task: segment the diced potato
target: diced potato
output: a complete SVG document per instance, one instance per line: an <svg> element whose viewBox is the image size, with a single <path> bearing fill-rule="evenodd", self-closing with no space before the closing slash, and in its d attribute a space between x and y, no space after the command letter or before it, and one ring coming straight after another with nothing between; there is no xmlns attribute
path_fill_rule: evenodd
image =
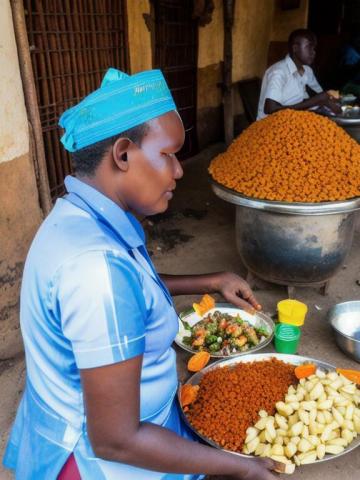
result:
<svg viewBox="0 0 360 480"><path fill-rule="evenodd" d="M346 440L342 438L333 438L335 439L331 439L328 443L327 441L327 445L337 445L344 446L344 448L347 444Z"/></svg>
<svg viewBox="0 0 360 480"><path fill-rule="evenodd" d="M326 423L328 424L332 423L333 419L334 420L332 415L329 411L325 410L326 411L323 411Z"/></svg>
<svg viewBox="0 0 360 480"><path fill-rule="evenodd" d="M316 435L311 435L308 437L308 441L315 447L316 447L321 444L319 437Z"/></svg>
<svg viewBox="0 0 360 480"><path fill-rule="evenodd" d="M289 416L288 421L288 427L290 428L296 423L299 421L299 417L298 412L295 412L295 413Z"/></svg>
<svg viewBox="0 0 360 480"><path fill-rule="evenodd" d="M352 395L355 394L356 390L356 385L354 384L348 384L340 388L340 392L343 393L347 393Z"/></svg>
<svg viewBox="0 0 360 480"><path fill-rule="evenodd" d="M310 397L310 400L317 400L324 392L324 388L321 382L317 382L309 393Z"/></svg>
<svg viewBox="0 0 360 480"><path fill-rule="evenodd" d="M291 437L290 441L296 445L300 442L301 438L298 436L294 436L292 437Z"/></svg>
<svg viewBox="0 0 360 480"><path fill-rule="evenodd" d="M260 456L263 457L269 457L271 452L271 446L270 444L266 444L262 453Z"/></svg>
<svg viewBox="0 0 360 480"><path fill-rule="evenodd" d="M265 430L264 430L259 434L259 438L261 443L265 443L266 441L265 434Z"/></svg>
<svg viewBox="0 0 360 480"><path fill-rule="evenodd" d="M338 375L337 377L329 386L335 390L339 390L338 389L343 386L343 382L341 378Z"/></svg>
<svg viewBox="0 0 360 480"><path fill-rule="evenodd" d="M269 419L273 419L272 420L267 422L265 429L266 431L269 435L272 440L274 440L276 437L276 431L274 425L274 418L272 417L268 417Z"/></svg>
<svg viewBox="0 0 360 480"><path fill-rule="evenodd" d="M332 399L328 399L326 400L317 404L317 408L320 410L327 410L331 409L333 404L333 400Z"/></svg>
<svg viewBox="0 0 360 480"><path fill-rule="evenodd" d="M259 412L259 416L262 418L264 418L268 416L268 413L264 410L260 410Z"/></svg>
<svg viewBox="0 0 360 480"><path fill-rule="evenodd" d="M347 429L343 429L341 433L341 437L346 440L347 444L351 443L353 439L353 432Z"/></svg>
<svg viewBox="0 0 360 480"><path fill-rule="evenodd" d="M261 417L255 425L255 428L261 431L264 430L268 422L268 418L270 417Z"/></svg>
<svg viewBox="0 0 360 480"><path fill-rule="evenodd" d="M277 402L276 404L276 408L279 414L285 417L288 417L293 414L293 410L291 406L287 405L283 402Z"/></svg>
<svg viewBox="0 0 360 480"><path fill-rule="evenodd" d="M296 395L295 393L293 394L287 394L285 397L285 403L297 402L298 400Z"/></svg>
<svg viewBox="0 0 360 480"><path fill-rule="evenodd" d="M354 428L356 432L356 433L360 434L360 417L359 417L356 415L354 415L353 420Z"/></svg>
<svg viewBox="0 0 360 480"><path fill-rule="evenodd" d="M309 425L310 421L309 412L305 411L307 410L299 409L298 413L299 415L300 420L306 425Z"/></svg>
<svg viewBox="0 0 360 480"><path fill-rule="evenodd" d="M264 452L266 445L263 443L259 443L259 444L255 451L255 455L260 456L262 456L263 451Z"/></svg>
<svg viewBox="0 0 360 480"><path fill-rule="evenodd" d="M301 408L305 410L310 411L317 408L317 403L313 400L309 400L311 401L305 401L301 402Z"/></svg>
<svg viewBox="0 0 360 480"><path fill-rule="evenodd" d="M320 460L324 457L326 452L325 449L325 445L323 444L319 444L316 449L317 458Z"/></svg>
<svg viewBox="0 0 360 480"><path fill-rule="evenodd" d="M332 413L334 420L338 423L340 427L342 426L344 422L344 418L340 412L336 407L332 407Z"/></svg>
<svg viewBox="0 0 360 480"><path fill-rule="evenodd" d="M272 447L271 452L271 456L274 455L283 456L284 454L284 449L282 445L274 444Z"/></svg>
<svg viewBox="0 0 360 480"><path fill-rule="evenodd" d="M289 442L286 446L284 450L286 456L289 458L293 457L296 453L297 451L297 447L293 442Z"/></svg>
<svg viewBox="0 0 360 480"><path fill-rule="evenodd" d="M319 411L317 414L316 420L318 423L325 424L326 422L326 421L325 417L324 412Z"/></svg>
<svg viewBox="0 0 360 480"><path fill-rule="evenodd" d="M304 424L303 429L301 433L301 436L304 438L308 438L309 436L309 428L306 424L305 426Z"/></svg>
<svg viewBox="0 0 360 480"><path fill-rule="evenodd" d="M333 445L329 444L325 446L325 452L328 453L336 455L337 454L341 453L344 449L344 447L339 445Z"/></svg>
<svg viewBox="0 0 360 480"><path fill-rule="evenodd" d="M277 445L278 445L282 446L284 443L283 437L279 435L277 435L274 441L274 444Z"/></svg>
<svg viewBox="0 0 360 480"><path fill-rule="evenodd" d="M255 452L255 451L260 443L260 441L259 437L256 437L248 443L246 445L248 452L248 453L252 454L251 453Z"/></svg>
<svg viewBox="0 0 360 480"><path fill-rule="evenodd" d="M280 429L287 430L288 428L288 426L287 419L283 416L278 413L276 413L275 416L275 422L278 426Z"/></svg>
<svg viewBox="0 0 360 480"><path fill-rule="evenodd" d="M353 421L349 420L344 420L343 425L343 427L351 431L357 430L356 429Z"/></svg>
<svg viewBox="0 0 360 480"><path fill-rule="evenodd" d="M345 420L352 420L354 413L354 407L351 403L351 405L347 406L345 416Z"/></svg>
<svg viewBox="0 0 360 480"><path fill-rule="evenodd" d="M317 458L317 452L314 450L312 450L312 451L301 454L297 457L300 459L300 463L301 465L310 464L315 462Z"/></svg>
<svg viewBox="0 0 360 480"><path fill-rule="evenodd" d="M298 451L302 452L303 453L313 450L314 446L306 439L302 438L298 444L297 447Z"/></svg>
<svg viewBox="0 0 360 480"><path fill-rule="evenodd" d="M291 426L290 431L292 436L298 436L301 434L304 425L302 421L300 421Z"/></svg>
<svg viewBox="0 0 360 480"><path fill-rule="evenodd" d="M247 437L246 435L245 444L247 444L253 440L254 438L258 436L259 432L259 430L253 427L249 427L246 431Z"/></svg>

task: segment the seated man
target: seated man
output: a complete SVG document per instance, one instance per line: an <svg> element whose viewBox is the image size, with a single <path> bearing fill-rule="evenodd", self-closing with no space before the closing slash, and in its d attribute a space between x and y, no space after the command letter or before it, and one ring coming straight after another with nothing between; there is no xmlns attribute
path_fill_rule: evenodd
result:
<svg viewBox="0 0 360 480"><path fill-rule="evenodd" d="M326 107L335 113L339 113L339 107L332 96L323 90L316 79L312 69L309 65L315 60L316 39L315 35L307 29L300 29L292 32L289 37L288 42L289 54L282 60L273 65L266 70L262 83L257 120L261 119L270 114L285 108L290 108L298 110L305 110L317 107Z"/></svg>

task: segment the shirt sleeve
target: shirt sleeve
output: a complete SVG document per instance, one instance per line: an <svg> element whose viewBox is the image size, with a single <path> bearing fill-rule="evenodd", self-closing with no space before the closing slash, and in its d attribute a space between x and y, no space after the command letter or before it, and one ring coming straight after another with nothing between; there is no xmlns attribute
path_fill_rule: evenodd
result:
<svg viewBox="0 0 360 480"><path fill-rule="evenodd" d="M311 67L308 67L308 79L307 84L311 89L317 93L321 93L323 90L316 78Z"/></svg>
<svg viewBox="0 0 360 480"><path fill-rule="evenodd" d="M145 330L146 308L142 287L141 278L135 268L129 261L111 252L96 252L86 253L76 257L61 267L55 282L56 287L54 293L57 315L60 319L63 334L71 343L77 366L81 369L98 367L123 361L143 353L145 348Z"/></svg>
<svg viewBox="0 0 360 480"><path fill-rule="evenodd" d="M286 78L284 74L281 70L275 70L268 73L265 86L264 93L263 97L265 102L267 98L268 98L282 104L283 98L283 90L286 82Z"/></svg>

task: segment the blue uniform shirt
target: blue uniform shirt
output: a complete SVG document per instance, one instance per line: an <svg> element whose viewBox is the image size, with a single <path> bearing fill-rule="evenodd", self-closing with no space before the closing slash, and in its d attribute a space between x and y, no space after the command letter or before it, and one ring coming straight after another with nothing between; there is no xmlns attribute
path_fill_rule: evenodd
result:
<svg viewBox="0 0 360 480"><path fill-rule="evenodd" d="M119 463L105 461L95 457L88 438L79 370L112 364L143 354L140 391L140 420L164 426L185 437L192 438L182 423L175 402L177 379L175 355L171 345L178 328L178 320L168 291L155 271L144 245L145 237L141 226L131 214L124 211L108 198L93 188L73 177L67 177L65 182L69 195L57 201L52 211L40 228L31 246L24 269L21 296L20 319L25 348L27 371L26 385L4 457L4 465L15 470L17 480L55 480L69 454L73 451L82 477L87 480L115 479L134 480L180 480L201 478L196 476L167 474L148 471Z"/></svg>

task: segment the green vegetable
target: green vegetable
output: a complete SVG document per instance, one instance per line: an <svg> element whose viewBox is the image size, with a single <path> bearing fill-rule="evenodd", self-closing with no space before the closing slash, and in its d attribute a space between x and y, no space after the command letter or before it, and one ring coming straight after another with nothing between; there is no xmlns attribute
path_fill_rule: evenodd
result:
<svg viewBox="0 0 360 480"><path fill-rule="evenodd" d="M211 343L217 342L217 336L215 335L209 335L205 337L205 343L208 345L213 344Z"/></svg>
<svg viewBox="0 0 360 480"><path fill-rule="evenodd" d="M208 348L209 348L210 352L216 352L220 350L221 346L221 344L217 342L210 344Z"/></svg>

